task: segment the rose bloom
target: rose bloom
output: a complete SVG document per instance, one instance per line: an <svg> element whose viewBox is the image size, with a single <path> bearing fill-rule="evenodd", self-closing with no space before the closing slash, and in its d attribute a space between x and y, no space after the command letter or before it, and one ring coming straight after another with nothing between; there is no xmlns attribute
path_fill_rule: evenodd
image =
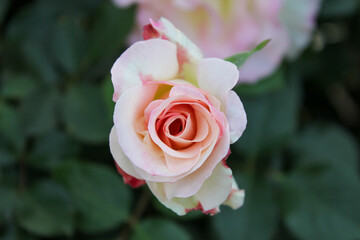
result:
<svg viewBox="0 0 360 240"><path fill-rule="evenodd" d="M135 188L145 183L160 202L178 214L183 215L192 210L201 210L205 213L214 214L219 212L219 204L226 204L235 209L241 206L244 200L244 191L239 189L226 162L230 145L239 139L245 129L247 121L243 106L237 94L231 90L237 82L239 72L234 64L218 58L203 58L199 49L167 20L162 18L159 22L154 22L144 27L144 41L135 42L116 61L111 70L114 93L113 99L116 103L114 113L114 126L110 134L110 148L120 173L126 182Z"/></svg>
<svg viewBox="0 0 360 240"><path fill-rule="evenodd" d="M285 57L294 59L309 42L315 23L315 19L321 0L113 0L117 5L124 7L134 3L138 3L136 22L138 27L134 31L130 39L131 42L137 41L141 35L140 27L146 24L149 18L157 19L162 16L169 19L177 26L193 41L199 46L206 56L225 58L237 52L249 51L265 39L271 39L270 43L261 51L253 55L240 69L240 82L254 82L272 73Z"/></svg>

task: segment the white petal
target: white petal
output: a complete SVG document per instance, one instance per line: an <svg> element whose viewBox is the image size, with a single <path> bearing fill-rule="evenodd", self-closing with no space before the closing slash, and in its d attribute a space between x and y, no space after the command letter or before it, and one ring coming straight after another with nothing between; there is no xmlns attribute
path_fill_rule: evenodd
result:
<svg viewBox="0 0 360 240"><path fill-rule="evenodd" d="M147 182L149 188L152 192L162 204L176 213L181 216L181 215L185 215L187 213L187 209L192 209L196 207L198 203L198 202L194 197L184 198L174 198L170 200L167 199L163 191L163 183L149 182Z"/></svg>
<svg viewBox="0 0 360 240"><path fill-rule="evenodd" d="M208 58L202 60L199 62L197 75L199 88L200 88L219 99L222 104L222 107L226 107L227 94L236 84L238 80L239 74L237 67L233 64L224 60L216 58Z"/></svg>
<svg viewBox="0 0 360 240"><path fill-rule="evenodd" d="M168 20L162 17L158 22L156 22L152 20L150 20L152 27L160 33L160 35L164 37L170 41L182 47L186 52L186 53L189 57L191 62L198 62L201 58L202 60L202 54L199 48L192 42Z"/></svg>
<svg viewBox="0 0 360 240"><path fill-rule="evenodd" d="M234 91L230 90L227 97L226 112L226 116L228 120L230 128L230 132L231 144L235 142L240 138L246 127L247 123L247 119L245 111L242 103L240 99Z"/></svg>
<svg viewBox="0 0 360 240"><path fill-rule="evenodd" d="M222 163L219 163L211 175L204 183L200 190L196 193L196 197L200 202L202 206L204 211L207 211L217 207L225 201L229 195L232 185L233 180L232 177L232 172L230 168L226 166Z"/></svg>
<svg viewBox="0 0 360 240"><path fill-rule="evenodd" d="M236 209L242 206L244 202L245 195L245 191L243 190L239 190L236 182L234 178L231 191L227 199L223 204L226 205L230 206L231 208Z"/></svg>
<svg viewBox="0 0 360 240"><path fill-rule="evenodd" d="M114 87L114 95L113 99L115 102L119 98L120 94L129 88L139 85L147 81L164 81L173 79L177 75L178 71L177 49L175 44L165 40L159 39L152 39L145 41L140 41L135 43L126 50L117 60L114 64L111 70L112 80Z"/></svg>
<svg viewBox="0 0 360 240"><path fill-rule="evenodd" d="M110 144L110 150L112 154L114 159L119 167L128 174L138 179L142 179L140 175L134 170L133 165L123 152L119 144L115 127L111 129L109 142Z"/></svg>

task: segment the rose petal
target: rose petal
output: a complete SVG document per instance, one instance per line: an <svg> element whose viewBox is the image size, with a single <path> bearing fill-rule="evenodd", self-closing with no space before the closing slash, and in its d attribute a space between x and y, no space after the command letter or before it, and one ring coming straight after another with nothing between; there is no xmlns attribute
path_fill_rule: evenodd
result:
<svg viewBox="0 0 360 240"><path fill-rule="evenodd" d="M159 201L168 208L175 212L176 213L181 216L186 214L187 213L186 209L191 209L196 208L197 204L198 206L198 202L194 197L184 198L174 198L170 200L167 199L163 191L163 183L151 182L147 182L147 184L149 188Z"/></svg>
<svg viewBox="0 0 360 240"><path fill-rule="evenodd" d="M164 143L159 137L156 130L156 121L159 117L162 112L167 108L171 109L174 106L178 104L190 104L194 107L200 104L191 99L181 98L178 99L170 98L163 101L157 108L153 110L149 119L148 128L150 135L152 139L162 150L168 154L178 158L191 158L197 156L199 152L199 144L196 143L186 149L176 150L173 149ZM203 105L198 108L200 114L206 117L207 120L212 122L212 123L216 129L217 125L213 119L210 115L208 111L203 109ZM174 103L175 99L179 102Z"/></svg>
<svg viewBox="0 0 360 240"><path fill-rule="evenodd" d="M227 103L226 116L228 120L230 128L230 132L231 144L236 142L241 136L245 129L247 124L247 119L245 111L242 103L240 99L237 94L233 91L231 90L228 94L227 99Z"/></svg>
<svg viewBox="0 0 360 240"><path fill-rule="evenodd" d="M231 208L236 209L242 206L244 202L245 195L245 191L243 190L239 190L236 182L235 179L233 179L232 186L229 196L228 196L226 201L222 204L230 206Z"/></svg>
<svg viewBox="0 0 360 240"><path fill-rule="evenodd" d="M124 171L115 163L118 173L122 175L124 183L129 185L134 188L137 188L145 184L145 181L143 180L138 179L128 174Z"/></svg>
<svg viewBox="0 0 360 240"><path fill-rule="evenodd" d="M158 86L151 84L146 84L138 86L125 90L116 103L114 113L114 122L116 130L118 134L118 141L121 148L132 164L144 171L144 172L137 171L144 179L148 180L149 178L144 177L150 177L140 174L145 172L152 176L156 179L155 176L158 176L159 180L170 180L166 177L178 175L166 169L165 161L157 156L152 156L150 151L145 147L151 147L151 146L143 144L143 139L139 137L135 129L136 121L143 113L148 103L152 101L154 95L157 90ZM134 96L140 96L135 99Z"/></svg>
<svg viewBox="0 0 360 240"><path fill-rule="evenodd" d="M186 198L191 196L198 192L201 187L206 179L210 177L213 171L216 166L227 154L229 150L230 141L228 128L227 126L227 131L224 131L224 136L218 141L213 150L212 151L210 146L210 151L199 160L196 166L194 166L195 171L190 174L184 178L180 179L173 183L164 183L163 186L165 195L168 200L174 197Z"/></svg>
<svg viewBox="0 0 360 240"><path fill-rule="evenodd" d="M154 39L146 41L140 41L135 43L126 50L117 60L114 64L111 70L112 80L114 87L114 95L113 100L117 101L121 93L122 93L127 89L141 84L148 81L161 81L170 80L174 78L178 72L178 63L176 53L176 45L168 41L160 39Z"/></svg>
<svg viewBox="0 0 360 240"><path fill-rule="evenodd" d="M198 70L197 74L198 78L198 83L200 88L218 99L223 104L221 109L226 109L226 105L227 95L230 90L235 86L238 80L239 76L239 72L235 65L231 63L221 59L213 58L208 58L200 61L198 66Z"/></svg>
<svg viewBox="0 0 360 240"><path fill-rule="evenodd" d="M123 152L118 142L118 139L115 127L111 129L109 141L110 145L110 150L114 159L116 163L123 171L132 176L138 179L142 179L140 175L134 170L133 165Z"/></svg>
<svg viewBox="0 0 360 240"><path fill-rule="evenodd" d="M151 19L150 20L151 25L159 34L161 38L166 39L178 45L183 51L184 57L189 59L189 61L194 62L198 62L201 58L202 60L202 54L198 47L193 43L180 31L169 21L166 19L162 17L158 22L156 22Z"/></svg>
<svg viewBox="0 0 360 240"><path fill-rule="evenodd" d="M227 199L231 190L233 180L232 177L232 173L231 169L225 166L221 163L219 163L214 170L211 175L204 183L200 189L196 194L196 198L200 201L204 211L208 211L209 210L217 207Z"/></svg>

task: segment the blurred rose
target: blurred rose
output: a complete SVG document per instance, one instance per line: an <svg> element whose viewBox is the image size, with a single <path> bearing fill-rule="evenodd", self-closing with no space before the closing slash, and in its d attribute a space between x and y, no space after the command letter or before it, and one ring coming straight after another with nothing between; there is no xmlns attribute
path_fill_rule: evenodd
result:
<svg viewBox="0 0 360 240"><path fill-rule="evenodd" d="M125 182L134 187L139 186L146 182L152 192L163 204L180 215L192 210L199 209L205 213L216 214L219 210L219 205L223 203L237 209L243 204L244 192L238 189L231 170L226 164L230 144L236 141L242 134L246 125L246 115L242 104L236 93L231 90L235 85L239 74L235 65L218 58L203 58L200 50L165 18L144 27L144 41L136 42L120 56L111 70L114 89L114 100L116 104L114 114L114 126L110 135L110 145L111 151Z"/></svg>
<svg viewBox="0 0 360 240"><path fill-rule="evenodd" d="M138 3L137 26L131 38L131 42L139 40L141 35L140 27L147 23L149 18L159 19L162 15L176 24L186 35L198 45L207 57L215 57L224 58L236 53L250 50L263 40L268 39L273 39L264 50L253 55L241 69L240 82L254 82L272 73L281 62L284 57L294 58L309 42L320 0L113 0L118 6L127 6L133 3Z"/></svg>

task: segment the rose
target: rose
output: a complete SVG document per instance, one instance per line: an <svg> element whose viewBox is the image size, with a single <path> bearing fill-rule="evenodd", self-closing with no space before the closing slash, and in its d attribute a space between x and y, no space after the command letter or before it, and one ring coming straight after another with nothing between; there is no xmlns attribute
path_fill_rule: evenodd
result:
<svg viewBox="0 0 360 240"><path fill-rule="evenodd" d="M205 213L216 214L219 210L219 205L223 203L237 209L243 204L244 191L238 189L231 170L226 164L230 143L237 141L246 127L246 115L242 104L236 93L231 90L237 82L239 71L232 63L216 58L202 58L201 51L165 18L144 27L144 41L135 42L118 58L111 70L114 89L113 99L116 103L114 113L114 126L110 134L110 148L117 165L119 172L123 175L124 181L134 187L138 187L146 182L150 189L160 202L180 215L192 210L200 209Z"/></svg>
<svg viewBox="0 0 360 240"><path fill-rule="evenodd" d="M250 51L257 44L265 39L273 39L264 50L253 55L240 69L241 74L239 81L244 82L254 82L272 73L285 57L294 59L309 41L311 32L315 24L314 20L321 0L220 0L136 0L113 0L118 6L126 6L132 3L138 2L137 23L139 27L145 25L149 18L157 18L164 16L181 28L202 50L208 56L224 58L236 52ZM138 26L131 37L130 42L137 41L141 34Z"/></svg>

